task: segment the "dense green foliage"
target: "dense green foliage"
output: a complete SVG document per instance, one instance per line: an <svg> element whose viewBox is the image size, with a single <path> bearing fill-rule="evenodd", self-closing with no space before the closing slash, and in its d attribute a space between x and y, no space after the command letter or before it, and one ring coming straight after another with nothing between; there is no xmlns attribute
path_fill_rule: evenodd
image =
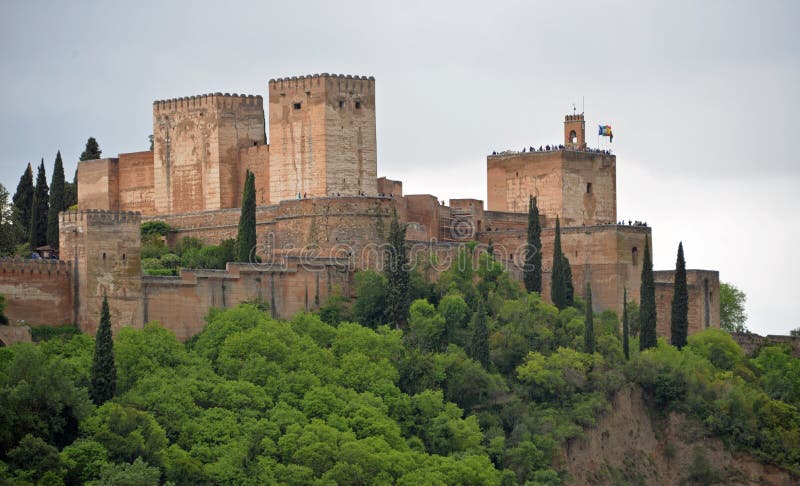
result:
<svg viewBox="0 0 800 486"><path fill-rule="evenodd" d="M101 405L111 399L116 393L117 372L114 357L110 313L107 297L104 296L102 304L101 317L96 336L94 353L90 377L89 395L96 405Z"/></svg>
<svg viewBox="0 0 800 486"><path fill-rule="evenodd" d="M527 291L533 291L541 293L542 288L542 284L541 225L536 197L531 196L529 200L529 207L527 233L526 247L525 252L525 265L523 271L523 280Z"/></svg>
<svg viewBox="0 0 800 486"><path fill-rule="evenodd" d="M626 361L630 359L630 340L629 317L628 305L627 296L627 289L624 289L623 300L623 317L622 322L623 344L623 351Z"/></svg>
<svg viewBox="0 0 800 486"><path fill-rule="evenodd" d="M166 244L162 235L167 233L171 229L162 222L156 221L142 224L141 266L146 275L161 276L177 276L180 268L197 269L225 269L227 262L236 261L236 240L232 239L224 240L218 245L206 245L199 239L195 237L185 236L170 249Z"/></svg>
<svg viewBox="0 0 800 486"><path fill-rule="evenodd" d="M731 332L747 332L748 330L746 325L747 317L745 310L746 294L734 285L729 283L721 282L719 298L720 302L720 324L722 329Z"/></svg>
<svg viewBox="0 0 800 486"><path fill-rule="evenodd" d="M49 202L49 206L47 218L47 227L46 236L47 244L52 248L57 250L59 247L59 228L58 213L68 208L65 205L65 179L63 166L60 151L58 151L56 157L50 187Z"/></svg>
<svg viewBox="0 0 800 486"><path fill-rule="evenodd" d="M397 211L393 211L385 260L385 271L387 279L386 308L385 317L387 321L398 327L406 324L408 317L409 305L411 298L411 291L410 272L405 243L406 227L398 221Z"/></svg>
<svg viewBox="0 0 800 486"><path fill-rule="evenodd" d="M31 213L30 235L28 240L33 249L47 244L47 230L49 199L49 190L46 179L46 174L44 164L43 158L37 172L36 185L34 191Z"/></svg>
<svg viewBox="0 0 800 486"><path fill-rule="evenodd" d="M596 343L594 329L592 302L592 293L590 284L587 282L585 293L585 303L584 334L584 342L583 351L586 353L593 354L596 349ZM626 355L627 360L627 352Z"/></svg>
<svg viewBox="0 0 800 486"><path fill-rule="evenodd" d="M15 193L12 199L15 222L20 226L21 238L22 242L28 241L30 235L31 219L31 213L33 206L34 188L32 167L29 162L20 179Z"/></svg>
<svg viewBox="0 0 800 486"><path fill-rule="evenodd" d="M0 475L17 484L300 484L560 484L565 478L556 469L564 442L578 436L611 406L611 399L621 387L640 385L656 413L676 411L688 414L731 445L782 467L800 471L800 363L785 347L764 347L756 358L748 359L726 332L711 329L690 337L682 351L659 340L656 347L642 352L632 345L627 362L614 313L592 314L590 301L560 310L511 281L490 255L478 255L480 268L452 266L431 289L420 285L411 295L432 292L436 299L416 299L410 306L407 326L396 330L384 324L383 306L388 292L386 276L371 271L356 274L359 294L354 303L339 294L316 314L299 314L289 321L276 321L255 304L210 311L203 332L184 345L158 323L120 330L112 348L117 369L117 394L99 407L90 402L93 338L83 335L0 349L0 424L0 469ZM708 460L700 453L682 477L699 482L713 477ZM587 319L592 321L596 352L583 353ZM369 327L345 320L351 314L370 320ZM473 247L461 251L459 260L472 260Z"/></svg>
<svg viewBox="0 0 800 486"><path fill-rule="evenodd" d="M671 344L681 349L687 344L688 330L688 292L686 276L686 266L682 242L679 242L674 279L673 299L671 305Z"/></svg>
<svg viewBox="0 0 800 486"><path fill-rule="evenodd" d="M641 278L639 316L638 317L639 325L640 349L643 350L656 346L656 322L657 318L655 296L655 287L649 239L646 239L643 260Z"/></svg>
<svg viewBox="0 0 800 486"><path fill-rule="evenodd" d="M89 137L84 150L81 154L79 159L80 161L100 159L102 152L99 147L98 143L94 137Z"/></svg>
<svg viewBox="0 0 800 486"><path fill-rule="evenodd" d="M251 262L251 255L255 255L256 239L256 202L255 175L247 169L245 183L242 198L242 204L236 241L236 256L235 261L240 262Z"/></svg>

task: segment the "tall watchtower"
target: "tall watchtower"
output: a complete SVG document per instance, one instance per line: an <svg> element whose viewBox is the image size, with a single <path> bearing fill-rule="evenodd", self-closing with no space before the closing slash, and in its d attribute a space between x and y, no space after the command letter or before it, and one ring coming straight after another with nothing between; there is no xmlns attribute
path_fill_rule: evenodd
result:
<svg viewBox="0 0 800 486"><path fill-rule="evenodd" d="M305 197L320 197L338 193L342 195L373 194L377 193L377 163L375 109L375 82L373 77L323 74L269 80L269 133L270 137L269 194L272 203L297 198L298 194Z"/></svg>
<svg viewBox="0 0 800 486"><path fill-rule="evenodd" d="M567 115L566 114L564 124L564 146L568 148L577 149L586 149L585 124L584 113L577 114Z"/></svg>
<svg viewBox="0 0 800 486"><path fill-rule="evenodd" d="M202 210L212 210L236 207L244 184L241 175L240 148L266 144L264 120L263 100L261 96L216 93L154 102L153 106L154 162L154 195L156 212L162 214L178 213Z"/></svg>

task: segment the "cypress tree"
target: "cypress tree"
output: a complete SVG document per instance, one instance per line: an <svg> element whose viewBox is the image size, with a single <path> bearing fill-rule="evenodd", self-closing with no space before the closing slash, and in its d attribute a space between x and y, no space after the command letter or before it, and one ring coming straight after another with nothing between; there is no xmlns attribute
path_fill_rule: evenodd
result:
<svg viewBox="0 0 800 486"><path fill-rule="evenodd" d="M58 216L59 212L65 210L65 180L61 155L59 150L56 156L50 188L49 203L49 208L47 218L47 244L51 247L57 250L59 246L59 239Z"/></svg>
<svg viewBox="0 0 800 486"><path fill-rule="evenodd" d="M82 153L79 159L79 161L100 159L102 153L96 140L94 137L89 137L86 144L85 149Z"/></svg>
<svg viewBox="0 0 800 486"><path fill-rule="evenodd" d="M473 327L473 334L470 343L470 357L475 360L481 363L484 368L488 368L490 362L488 337L489 337L487 322L487 316L482 299L479 298L476 313L474 314Z"/></svg>
<svg viewBox="0 0 800 486"><path fill-rule="evenodd" d="M628 360L630 359L629 341L629 325L628 321L627 300L627 289L624 289L623 304L623 317L622 321L623 341L623 348L625 359Z"/></svg>
<svg viewBox="0 0 800 486"><path fill-rule="evenodd" d="M542 269L541 240L541 226L537 201L536 197L530 197L529 202L529 207L528 222L525 258L525 265L523 271L523 276L525 287L528 292L532 291L541 293L542 287Z"/></svg>
<svg viewBox="0 0 800 486"><path fill-rule="evenodd" d="M562 270L564 275L563 279L565 290L564 294L565 296L565 303L566 307L574 306L574 288L572 275L571 268L569 260L562 252L563 258Z"/></svg>
<svg viewBox="0 0 800 486"><path fill-rule="evenodd" d="M104 295L102 306L101 319L97 332L92 366L91 371L90 396L94 403L99 406L114 397L116 390L116 370L113 351L113 344L109 308L107 299Z"/></svg>
<svg viewBox="0 0 800 486"><path fill-rule="evenodd" d="M566 293L567 289L565 281L566 273L564 267L565 258L563 255L561 248L560 223L558 216L556 222L551 277L551 299L553 304L560 310L567 308L567 297Z"/></svg>
<svg viewBox="0 0 800 486"><path fill-rule="evenodd" d="M29 162L20 179L15 193L12 199L16 221L19 226L23 242L28 241L30 237L31 223L31 214L33 206L34 189L32 169Z"/></svg>
<svg viewBox="0 0 800 486"><path fill-rule="evenodd" d="M72 182L65 182L64 199L64 205L65 209L69 209L72 206L77 204L78 200L77 187L78 189L77 178L77 168L76 168Z"/></svg>
<svg viewBox="0 0 800 486"><path fill-rule="evenodd" d="M644 350L656 346L657 342L656 329L657 313L655 299L655 289L651 255L649 243L649 238L647 238L645 244L643 260L643 265L641 277L640 298L640 350Z"/></svg>
<svg viewBox="0 0 800 486"><path fill-rule="evenodd" d="M44 164L43 160L38 168L36 184L35 188L31 213L31 222L29 242L34 249L47 243L48 202L49 197Z"/></svg>
<svg viewBox="0 0 800 486"><path fill-rule="evenodd" d="M585 293L586 304L584 338L584 352L592 354L596 351L596 344L593 320L592 295L590 284L587 282Z"/></svg>
<svg viewBox="0 0 800 486"><path fill-rule="evenodd" d="M386 299L386 313L387 319L398 327L406 324L410 298L410 276L405 244L406 227L399 223L396 210L394 210L391 223L385 264L388 283Z"/></svg>
<svg viewBox="0 0 800 486"><path fill-rule="evenodd" d="M682 242L679 242L674 281L674 290L671 308L671 344L680 349L686 345L688 332L688 293L686 277L686 267Z"/></svg>
<svg viewBox="0 0 800 486"><path fill-rule="evenodd" d="M246 180L243 192L242 201L242 205L236 242L236 261L241 262L246 262L250 261L250 255L256 245L256 210L255 177L253 173L248 170L246 173Z"/></svg>

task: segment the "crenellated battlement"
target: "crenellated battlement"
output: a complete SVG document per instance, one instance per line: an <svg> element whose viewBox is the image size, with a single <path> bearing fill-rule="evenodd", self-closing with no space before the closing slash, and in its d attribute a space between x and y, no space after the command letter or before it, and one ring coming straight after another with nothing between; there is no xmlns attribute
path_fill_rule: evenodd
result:
<svg viewBox="0 0 800 486"><path fill-rule="evenodd" d="M130 223L141 224L141 213L132 211L112 211L92 209L87 210L65 211L59 213L60 224L63 225L69 223L73 223L85 221L88 223Z"/></svg>
<svg viewBox="0 0 800 486"><path fill-rule="evenodd" d="M579 113L581 114L565 115L565 122L574 121L584 121L584 113Z"/></svg>
<svg viewBox="0 0 800 486"><path fill-rule="evenodd" d="M296 76L272 79L269 80L269 86L271 90L288 89L307 89L320 88L324 86L326 80L339 83L343 87L368 91L374 90L375 77L369 76L321 73L317 74Z"/></svg>
<svg viewBox="0 0 800 486"><path fill-rule="evenodd" d="M263 97L259 95L249 95L233 93L222 93L218 92L193 96L176 98L165 100L157 100L153 102L153 108L154 114L165 113L169 113L193 109L208 108L231 108L235 106L251 106L256 108L260 107L263 108Z"/></svg>
<svg viewBox="0 0 800 486"><path fill-rule="evenodd" d="M0 259L0 274L11 275L30 275L38 277L53 278L61 278L71 273L72 269L72 262L57 260L8 259Z"/></svg>

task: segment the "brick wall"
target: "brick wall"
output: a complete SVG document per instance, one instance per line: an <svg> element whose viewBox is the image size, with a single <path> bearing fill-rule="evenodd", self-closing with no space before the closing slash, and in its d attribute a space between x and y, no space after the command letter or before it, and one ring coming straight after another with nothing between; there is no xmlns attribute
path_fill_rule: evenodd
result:
<svg viewBox="0 0 800 486"><path fill-rule="evenodd" d="M124 154L119 154L118 163L118 188L119 192L117 197L119 201L118 209L124 211L137 211L143 214L155 214L154 185L153 151L146 151ZM105 209L88 206L84 209Z"/></svg>
<svg viewBox="0 0 800 486"><path fill-rule="evenodd" d="M112 158L82 161L78 165L78 209L119 210L119 200L118 159Z"/></svg>
<svg viewBox="0 0 800 486"><path fill-rule="evenodd" d="M73 323L72 301L72 263L54 260L0 260L0 292L6 299L5 313L11 324L26 324L31 326L44 325L61 325Z"/></svg>
<svg viewBox="0 0 800 486"><path fill-rule="evenodd" d="M687 270L687 285L689 300L689 334L693 334L710 327L718 328L720 324L719 275L717 271L693 270ZM667 337L671 336L671 306L674 293L674 270L655 271L654 276L656 291L657 323L657 335Z"/></svg>

